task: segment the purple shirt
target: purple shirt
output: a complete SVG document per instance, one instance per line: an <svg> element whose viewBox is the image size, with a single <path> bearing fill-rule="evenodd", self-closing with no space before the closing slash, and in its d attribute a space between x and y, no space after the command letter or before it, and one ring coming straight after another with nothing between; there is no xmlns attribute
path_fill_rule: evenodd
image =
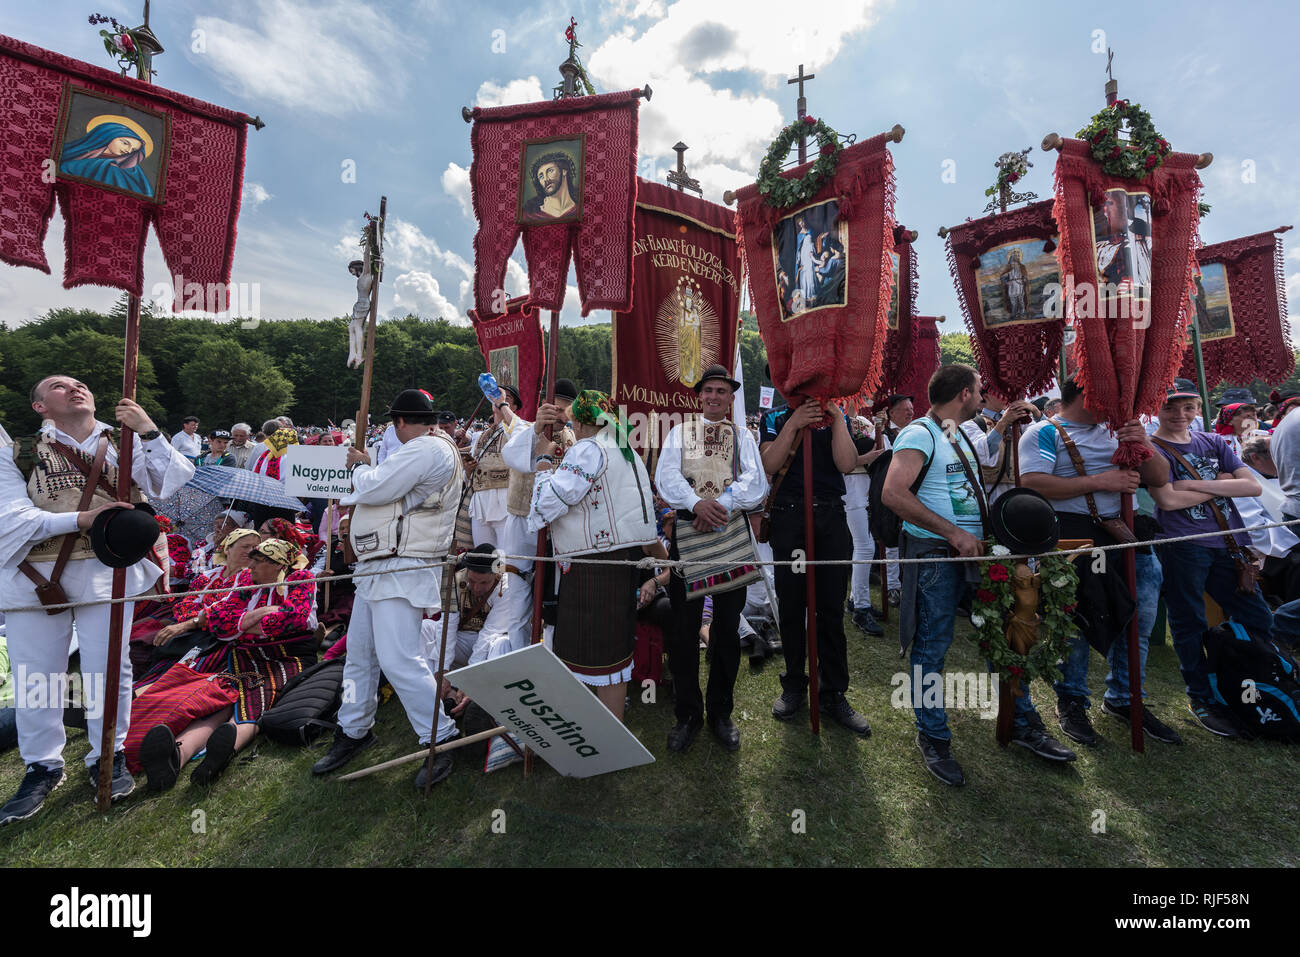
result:
<svg viewBox="0 0 1300 957"><path fill-rule="evenodd" d="M1221 436L1215 433L1193 431L1187 444L1170 443L1196 471L1198 475L1189 475L1174 459L1172 455L1156 445L1157 452L1166 458L1170 466L1172 480L1200 479L1213 480L1221 473L1232 473L1245 466ZM1221 530L1208 502L1186 508L1167 511L1157 508L1154 515L1163 527L1162 539ZM1226 518L1230 528L1239 529L1244 527L1239 515L1229 498L1219 497L1214 500ZM1196 539L1193 543L1210 548L1226 549L1226 541L1221 537ZM1239 535L1235 538L1243 547L1250 544L1245 535Z"/></svg>

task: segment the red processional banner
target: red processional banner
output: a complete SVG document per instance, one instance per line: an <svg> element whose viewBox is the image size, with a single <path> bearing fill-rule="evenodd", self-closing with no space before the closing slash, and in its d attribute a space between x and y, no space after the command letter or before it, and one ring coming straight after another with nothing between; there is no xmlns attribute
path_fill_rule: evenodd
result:
<svg viewBox="0 0 1300 957"><path fill-rule="evenodd" d="M499 385L508 385L518 390L522 403L518 414L527 421L535 421L545 370L545 354L539 311L530 306L526 296L507 301L504 315L481 318L476 310L470 309L468 313L474 327L486 370L492 373Z"/></svg>
<svg viewBox="0 0 1300 957"><path fill-rule="evenodd" d="M1245 385L1257 379L1276 385L1286 381L1294 370L1294 355L1288 330L1282 235L1290 226L1202 247L1196 254L1200 272L1195 281L1192 301L1201 342L1206 381L1210 388L1221 381ZM1196 380L1195 355L1189 345L1179 375Z"/></svg>
<svg viewBox="0 0 1300 957"><path fill-rule="evenodd" d="M908 377L900 383L897 393L913 396L914 416L923 416L929 409L928 388L930 380L940 366L941 354L939 338L940 334L937 325L945 317L917 316L911 360Z"/></svg>
<svg viewBox="0 0 1300 957"><path fill-rule="evenodd" d="M636 297L632 310L613 314L613 362L611 395L615 404L630 414L676 413L675 419L701 409L694 387L707 367L718 362L734 373L740 288L739 253L734 234L734 213L722 206L657 183L639 180L633 262Z"/></svg>
<svg viewBox="0 0 1300 957"><path fill-rule="evenodd" d="M473 208L479 227L475 237L475 301L480 315L490 315L503 287L508 260L522 233L530 286L529 300L535 309L559 310L563 305L570 260L574 261L583 316L595 309L626 310L632 306L632 232L636 198L637 122L640 90L473 110L471 140L473 159L470 172Z"/></svg>
<svg viewBox="0 0 1300 957"><path fill-rule="evenodd" d="M916 340L917 322L916 307L918 290L917 253L911 241L912 232L901 225L894 228L894 247L891 256L891 281L892 287L887 318L880 384L876 393L877 404L894 394L905 393L904 384L911 381L911 370Z"/></svg>
<svg viewBox="0 0 1300 957"><path fill-rule="evenodd" d="M202 308L218 311L226 308L243 176L247 116L139 81L5 36L0 36L0 126L5 144L0 157L0 261L50 272L42 246L56 198L66 220L64 288L90 284L112 287L143 296L143 254L149 224L153 224L174 282L177 301L190 300L195 287L204 290Z"/></svg>
<svg viewBox="0 0 1300 957"><path fill-rule="evenodd" d="M1065 325L1064 298L1060 269L1055 256L1057 228L1052 216L1053 201L1047 200L1007 212L969 221L949 230L946 238L947 258L983 385L1007 402L1044 392L1056 378Z"/></svg>
<svg viewBox="0 0 1300 957"><path fill-rule="evenodd" d="M873 397L880 383L891 288L894 217L894 168L886 144L896 137L888 132L841 150L834 176L806 204L780 209L767 205L756 183L738 190L737 222L752 296L775 388L796 406L805 398L860 404ZM785 178L801 178L810 170L811 162L782 173Z"/></svg>
<svg viewBox="0 0 1300 957"><path fill-rule="evenodd" d="M1064 287L1066 314L1078 332L1073 352L1089 409L1101 420L1116 424L1159 410L1169 384L1182 364L1187 325L1193 314L1189 290L1194 287L1200 181L1195 168L1197 155L1169 152L1161 166L1140 180L1107 175L1091 154L1089 143L1065 138L1056 164L1053 215L1061 233L1056 252ZM1121 443L1114 463L1134 467L1150 453L1138 443Z"/></svg>

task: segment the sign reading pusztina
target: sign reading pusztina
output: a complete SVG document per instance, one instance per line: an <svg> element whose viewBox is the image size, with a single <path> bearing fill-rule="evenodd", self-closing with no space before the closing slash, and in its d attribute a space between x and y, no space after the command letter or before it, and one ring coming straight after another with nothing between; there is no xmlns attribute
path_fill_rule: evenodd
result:
<svg viewBox="0 0 1300 957"><path fill-rule="evenodd" d="M301 498L339 498L352 492L352 482L346 460L347 448L342 446L316 446L292 445L285 451L281 468L281 475L287 494Z"/></svg>
<svg viewBox="0 0 1300 957"><path fill-rule="evenodd" d="M529 747L561 775L575 777L587 777L653 762L654 757L639 741L544 644L537 644L449 673L448 681L464 692L516 737L516 741Z"/></svg>

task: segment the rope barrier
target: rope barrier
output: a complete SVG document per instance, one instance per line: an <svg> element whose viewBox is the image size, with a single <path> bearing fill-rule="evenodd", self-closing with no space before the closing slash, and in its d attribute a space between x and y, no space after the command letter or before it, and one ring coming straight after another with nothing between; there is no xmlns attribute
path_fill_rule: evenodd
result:
<svg viewBox="0 0 1300 957"><path fill-rule="evenodd" d="M1009 553L977 556L945 556L925 558L872 559L756 560L745 563L761 567L792 566L804 567L971 562L1013 562L1039 558L1039 555ZM717 564L714 560L680 560L660 559L649 556L639 559L604 559L581 556L555 556L511 555L498 551L492 558L505 562L541 562L614 566L633 566L644 569L673 570ZM1097 555L1103 553L1210 538L1222 538L1226 533L1215 531L1153 540L1148 542L1122 543L1050 552L1055 556ZM0 608L0 613L63 610L100 605L151 600L167 600L176 596L149 593L120 599L97 599L53 605L29 605ZM302 585L312 585L414 571L438 569L448 563L447 558L376 571L358 571L337 575L315 577ZM183 592L186 597L248 591L277 586L284 583L269 583L260 585L232 586ZM1300 525L1300 519L1255 525L1231 530L1236 535L1269 529ZM936 537L936 544L945 541Z"/></svg>

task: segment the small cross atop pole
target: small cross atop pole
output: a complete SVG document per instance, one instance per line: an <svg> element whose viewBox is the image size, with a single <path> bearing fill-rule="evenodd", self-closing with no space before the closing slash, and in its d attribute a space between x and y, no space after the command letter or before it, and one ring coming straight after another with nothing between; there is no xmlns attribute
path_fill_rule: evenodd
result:
<svg viewBox="0 0 1300 957"><path fill-rule="evenodd" d="M678 192L689 189L698 193L702 196L702 190L699 181L689 176L686 170L684 162L684 154L688 147L680 141L672 148L677 154L677 165L675 170L670 170L666 177L670 185L675 185Z"/></svg>
<svg viewBox="0 0 1300 957"><path fill-rule="evenodd" d="M806 100L804 88L805 82L815 78L815 74L804 74L804 64L800 63L798 70L798 75L787 80L788 85L798 83L797 118L801 121L806 115ZM806 137L801 135L799 139L798 153L800 164L807 162Z"/></svg>
<svg viewBox="0 0 1300 957"><path fill-rule="evenodd" d="M1112 70L1113 50L1107 47L1107 61L1106 70L1108 78L1105 89L1106 102L1108 106L1113 105L1116 101L1118 97L1117 90L1117 81L1113 78Z"/></svg>

